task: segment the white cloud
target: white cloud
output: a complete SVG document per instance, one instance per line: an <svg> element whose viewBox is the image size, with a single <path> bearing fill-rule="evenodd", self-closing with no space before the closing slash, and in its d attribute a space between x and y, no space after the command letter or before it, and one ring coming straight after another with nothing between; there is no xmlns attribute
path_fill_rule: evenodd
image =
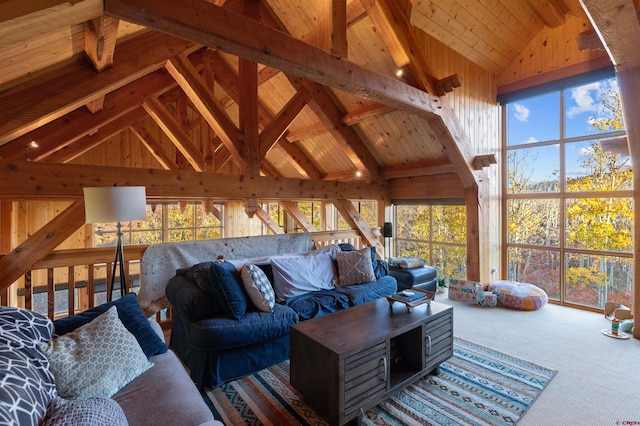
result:
<svg viewBox="0 0 640 426"><path fill-rule="evenodd" d="M567 109L567 114L568 118L572 118L584 112L595 112L599 103L595 101L594 96L598 97L601 89L600 82L593 83L570 90L570 97L575 101L576 105L572 106Z"/></svg>
<svg viewBox="0 0 640 426"><path fill-rule="evenodd" d="M515 117L518 121L523 122L529 121L528 120L530 114L530 110L528 108L521 104L516 103L513 105L515 112Z"/></svg>
<svg viewBox="0 0 640 426"><path fill-rule="evenodd" d="M523 142L526 144L528 144L538 142L538 141L535 137L531 136Z"/></svg>

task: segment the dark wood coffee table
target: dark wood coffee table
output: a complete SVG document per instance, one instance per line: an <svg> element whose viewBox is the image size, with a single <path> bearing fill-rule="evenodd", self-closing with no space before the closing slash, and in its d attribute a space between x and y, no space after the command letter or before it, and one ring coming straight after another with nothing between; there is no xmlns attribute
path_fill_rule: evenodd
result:
<svg viewBox="0 0 640 426"><path fill-rule="evenodd" d="M453 308L437 302L417 306L409 313L404 305L390 306L386 298L381 299L294 325L291 329L290 362L290 383L316 411L331 424L342 425L354 419L392 394L434 370L444 361L453 355Z"/></svg>

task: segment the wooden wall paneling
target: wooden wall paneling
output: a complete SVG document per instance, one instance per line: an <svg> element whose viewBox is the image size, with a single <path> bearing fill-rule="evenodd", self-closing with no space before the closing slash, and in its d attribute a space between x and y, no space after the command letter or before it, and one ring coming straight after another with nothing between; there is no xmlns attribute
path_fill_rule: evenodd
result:
<svg viewBox="0 0 640 426"><path fill-rule="evenodd" d="M565 24L552 29L547 27L542 28L531 40L508 66L498 76L498 86L503 86L521 80L535 77L542 74L583 63L587 63L601 57L606 57L606 52L602 50L593 50L579 51L577 41L579 34L592 28L588 20L567 14Z"/></svg>

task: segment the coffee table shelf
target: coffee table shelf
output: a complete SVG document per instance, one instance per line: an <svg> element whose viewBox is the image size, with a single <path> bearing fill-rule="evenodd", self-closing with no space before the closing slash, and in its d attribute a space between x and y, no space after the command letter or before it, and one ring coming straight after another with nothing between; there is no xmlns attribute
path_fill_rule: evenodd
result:
<svg viewBox="0 0 640 426"><path fill-rule="evenodd" d="M342 425L354 419L389 396L434 370L453 354L453 311L451 307L437 302L417 306L409 313L404 305L390 306L387 300L384 298L294 325L291 329L290 370L290 382L317 413L331 424Z"/></svg>

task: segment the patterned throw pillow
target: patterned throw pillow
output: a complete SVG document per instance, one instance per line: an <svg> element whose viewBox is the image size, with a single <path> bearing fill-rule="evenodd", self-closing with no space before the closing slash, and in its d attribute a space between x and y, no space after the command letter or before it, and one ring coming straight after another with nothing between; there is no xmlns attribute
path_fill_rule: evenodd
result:
<svg viewBox="0 0 640 426"><path fill-rule="evenodd" d="M52 400L47 410L43 425L44 426L127 426L128 422L124 411L116 401L110 398L102 397L94 397L82 400L68 400L58 397Z"/></svg>
<svg viewBox="0 0 640 426"><path fill-rule="evenodd" d="M340 286L364 283L375 281L375 275L373 270L370 248L366 247L357 251L341 252L337 252L337 257L339 281Z"/></svg>
<svg viewBox="0 0 640 426"><path fill-rule="evenodd" d="M257 309L264 312L272 312L275 305L275 294L272 286L266 275L262 269L256 265L252 264L247 264L242 267L241 272L242 281L250 299Z"/></svg>
<svg viewBox="0 0 640 426"><path fill-rule="evenodd" d="M68 399L83 399L95 396L111 397L120 389L141 374L153 366L148 360L134 336L128 332L118 317L117 308L113 305L106 312L87 324L68 334L55 338L49 342L40 344L41 349L49 360L59 396Z"/></svg>
<svg viewBox="0 0 640 426"><path fill-rule="evenodd" d="M49 362L42 352L37 348L40 343L50 340L53 334L53 324L46 316L24 309L0 306L0 425L37 425L44 416L49 403L56 395L54 378L49 368Z"/></svg>

